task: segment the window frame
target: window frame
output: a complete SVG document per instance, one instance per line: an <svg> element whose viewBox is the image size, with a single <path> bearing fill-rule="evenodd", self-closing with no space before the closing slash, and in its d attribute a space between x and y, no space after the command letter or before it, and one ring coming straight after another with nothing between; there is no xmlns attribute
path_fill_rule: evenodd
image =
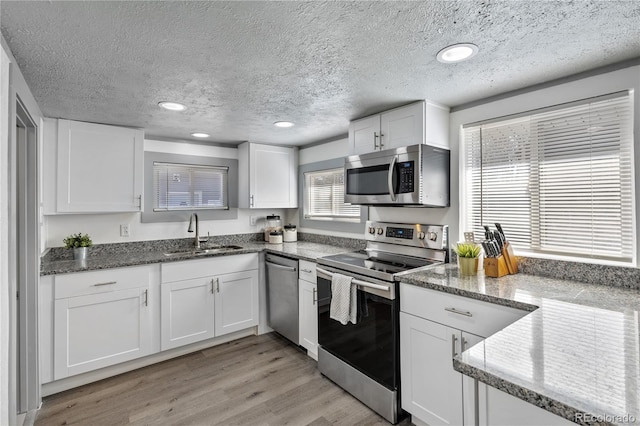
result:
<svg viewBox="0 0 640 426"><path fill-rule="evenodd" d="M298 191L299 200L301 200L301 208L299 208L299 223L301 228L317 229L338 232L345 232L357 234L363 234L365 229L365 224L368 219L369 213L367 206L360 206L360 215L359 220L331 220L330 218L320 219L309 218L305 217L306 195L306 186L305 173L341 168L344 168L344 158L337 158L301 165L298 168L298 180L299 184Z"/></svg>
<svg viewBox="0 0 640 426"><path fill-rule="evenodd" d="M230 220L238 218L238 160L236 159L167 153L151 151L144 151L144 186L143 207L141 214L141 222L146 223L173 222L183 222L188 220L190 213L197 212L200 220ZM228 209L188 208L181 210L168 210L154 211L154 172L153 168L154 162L211 166L228 167L227 185L228 191Z"/></svg>
<svg viewBox="0 0 640 426"><path fill-rule="evenodd" d="M623 97L629 102L630 112L628 147L633 157L635 148L635 139L633 134L635 109L635 99L633 90L626 90L559 104L553 106L534 109L513 114L460 125L459 139L460 143L460 231L473 231L467 225L474 220L469 218L473 191L469 186L471 169L468 168L469 147L465 131L467 129L480 126L512 121L522 121L528 118L555 111ZM569 251L551 251L517 248L517 254L530 257L554 259L558 260L621 266L636 266L636 248L633 242L632 246L626 256L620 257L612 257L590 254L573 254ZM630 191L625 194L632 199L627 204L631 205L630 217L626 217L631 222L631 234L635 237L636 209L636 192L633 183L636 179L635 164L631 159L629 170L629 176L624 176L620 181L628 178L632 181ZM536 152L536 157L530 159L529 164L536 165L543 154ZM530 207L540 209L540 205L535 204ZM509 239L509 230L505 229L506 235ZM493 227L494 223L485 223ZM620 232L626 232L624 227ZM623 200L622 210L625 204Z"/></svg>
<svg viewBox="0 0 640 426"><path fill-rule="evenodd" d="M344 167L337 167L335 168L325 169L313 171L308 171L303 173L304 179L303 186L304 184L303 213L304 217L311 220L326 220L331 221L360 222L361 212L357 206L351 206L358 209L358 215L349 215L331 214L327 215L315 214L311 214L310 211L312 203L310 194L311 188L309 188L311 175L328 174L335 176L337 173L341 173L344 177ZM340 201L335 198L332 185L331 203L332 207L332 212L335 213L335 205ZM341 205L346 205L343 201Z"/></svg>

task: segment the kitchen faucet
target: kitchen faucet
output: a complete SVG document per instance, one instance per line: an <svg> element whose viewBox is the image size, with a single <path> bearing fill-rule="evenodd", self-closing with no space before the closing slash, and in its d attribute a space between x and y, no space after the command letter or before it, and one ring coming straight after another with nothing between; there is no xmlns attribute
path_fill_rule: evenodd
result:
<svg viewBox="0 0 640 426"><path fill-rule="evenodd" d="M200 249L199 226L199 221L198 217L196 213L192 213L190 217L189 223L188 230L189 233L194 232L193 225L194 219L195 217L195 236L194 245L196 249Z"/></svg>

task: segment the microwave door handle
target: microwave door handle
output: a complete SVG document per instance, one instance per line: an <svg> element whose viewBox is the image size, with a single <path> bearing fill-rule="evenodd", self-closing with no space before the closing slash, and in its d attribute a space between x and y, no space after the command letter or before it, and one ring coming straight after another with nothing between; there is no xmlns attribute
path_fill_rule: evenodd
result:
<svg viewBox="0 0 640 426"><path fill-rule="evenodd" d="M396 195L394 191L393 178L395 171L395 165L397 160L397 156L393 156L393 157L390 164L388 172L388 188L390 196L392 201L396 201Z"/></svg>

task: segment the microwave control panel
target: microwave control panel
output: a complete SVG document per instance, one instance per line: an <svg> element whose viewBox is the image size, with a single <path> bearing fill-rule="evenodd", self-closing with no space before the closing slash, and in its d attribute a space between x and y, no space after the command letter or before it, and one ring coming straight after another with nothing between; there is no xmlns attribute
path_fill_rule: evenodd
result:
<svg viewBox="0 0 640 426"><path fill-rule="evenodd" d="M397 193L414 193L414 174L415 170L414 161L398 162L396 167L397 167L399 179L399 187Z"/></svg>

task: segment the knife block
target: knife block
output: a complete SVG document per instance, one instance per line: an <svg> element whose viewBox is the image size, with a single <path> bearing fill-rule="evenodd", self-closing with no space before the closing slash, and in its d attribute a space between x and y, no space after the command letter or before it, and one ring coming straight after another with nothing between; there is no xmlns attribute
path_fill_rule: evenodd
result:
<svg viewBox="0 0 640 426"><path fill-rule="evenodd" d="M501 255L495 258L485 258L484 263L484 268L485 276L494 277L498 278L509 274L509 272L504 256Z"/></svg>

